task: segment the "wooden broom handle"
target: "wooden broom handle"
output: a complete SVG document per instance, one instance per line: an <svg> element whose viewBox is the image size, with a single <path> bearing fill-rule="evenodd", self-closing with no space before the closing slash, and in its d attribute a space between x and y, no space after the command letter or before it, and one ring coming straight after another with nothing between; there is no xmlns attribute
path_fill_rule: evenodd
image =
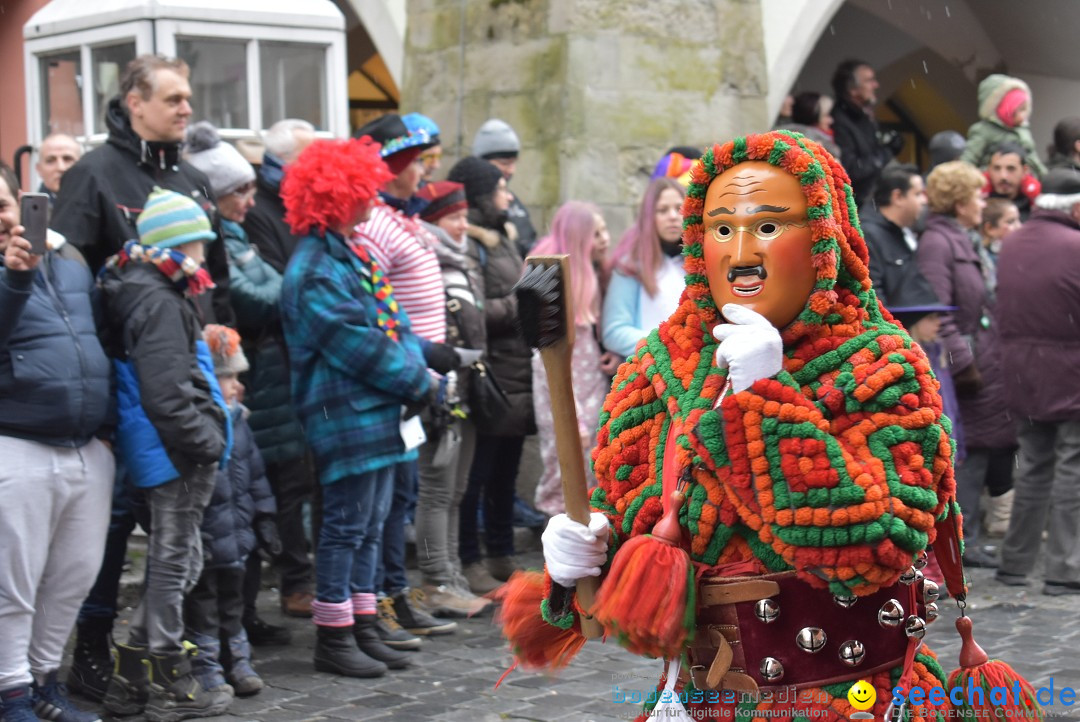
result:
<svg viewBox="0 0 1080 722"><path fill-rule="evenodd" d="M565 338L540 351L547 376L556 444L566 511L570 519L588 526L590 521L591 509L589 503L584 456L578 427L571 369L572 344ZM592 608L600 579L593 577L586 577L577 581L576 588L579 605L582 610L588 610ZM602 626L594 619L581 616L581 631L586 638L596 638L603 634Z"/></svg>

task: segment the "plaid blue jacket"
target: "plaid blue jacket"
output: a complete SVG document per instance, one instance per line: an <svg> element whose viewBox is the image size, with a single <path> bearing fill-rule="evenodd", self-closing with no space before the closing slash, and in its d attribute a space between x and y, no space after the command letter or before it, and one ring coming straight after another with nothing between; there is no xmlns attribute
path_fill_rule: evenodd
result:
<svg viewBox="0 0 1080 722"><path fill-rule="evenodd" d="M418 338L411 331L403 311L401 315L400 341L391 340L376 324L376 299L361 285L361 277L371 279L371 268L353 253L340 235L329 231L325 236L308 235L300 240L285 271L281 299L282 322L290 359L293 400L316 460L320 483L326 484L417 457L415 452L406 452L399 433L401 405L425 398L430 381Z"/></svg>

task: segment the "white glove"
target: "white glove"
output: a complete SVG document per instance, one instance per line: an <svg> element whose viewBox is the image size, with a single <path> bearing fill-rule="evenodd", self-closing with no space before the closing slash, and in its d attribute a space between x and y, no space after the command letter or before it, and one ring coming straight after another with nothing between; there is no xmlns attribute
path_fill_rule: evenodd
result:
<svg viewBox="0 0 1080 722"><path fill-rule="evenodd" d="M716 363L719 368L729 368L729 377L734 392L745 390L759 379L773 377L783 368L783 345L779 331L764 317L751 309L732 303L723 305L722 313L730 323L717 325L712 332L715 338L721 342L716 352Z"/></svg>
<svg viewBox="0 0 1080 722"><path fill-rule="evenodd" d="M572 588L577 580L589 576L599 576L601 569L607 558L608 522L606 517L598 512L592 512L588 526L572 520L564 513L556 515L550 519L541 538L547 570L553 581L564 587Z"/></svg>

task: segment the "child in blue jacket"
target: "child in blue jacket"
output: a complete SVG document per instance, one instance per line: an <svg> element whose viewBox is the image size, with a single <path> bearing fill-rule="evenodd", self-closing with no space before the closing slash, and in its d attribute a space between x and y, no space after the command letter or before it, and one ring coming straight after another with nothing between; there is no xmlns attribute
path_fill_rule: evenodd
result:
<svg viewBox="0 0 1080 722"><path fill-rule="evenodd" d="M192 658L193 671L207 691L227 690L228 685L239 696L254 695L262 689L263 683L251 664L251 648L242 622L245 567L250 555L261 545L274 555L281 551L274 518L277 507L265 473L265 466L246 419L247 411L239 401L244 388L237 376L250 368L241 347L239 334L231 328L211 323L202 330L214 365L214 372L231 415L233 427L233 447L228 466L217 471L213 495L204 513L201 529L204 565L197 584L186 596L184 609L186 638L198 647L198 654ZM223 644L228 650L222 655Z"/></svg>

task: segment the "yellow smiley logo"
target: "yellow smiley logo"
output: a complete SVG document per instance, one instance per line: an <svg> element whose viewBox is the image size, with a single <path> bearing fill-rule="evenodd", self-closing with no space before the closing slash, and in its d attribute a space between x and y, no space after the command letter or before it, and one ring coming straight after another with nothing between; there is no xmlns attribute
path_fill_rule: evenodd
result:
<svg viewBox="0 0 1080 722"><path fill-rule="evenodd" d="M874 687L865 680L858 680L849 690L847 697L850 704L856 709L862 711L869 710L874 704L876 700L876 691Z"/></svg>

